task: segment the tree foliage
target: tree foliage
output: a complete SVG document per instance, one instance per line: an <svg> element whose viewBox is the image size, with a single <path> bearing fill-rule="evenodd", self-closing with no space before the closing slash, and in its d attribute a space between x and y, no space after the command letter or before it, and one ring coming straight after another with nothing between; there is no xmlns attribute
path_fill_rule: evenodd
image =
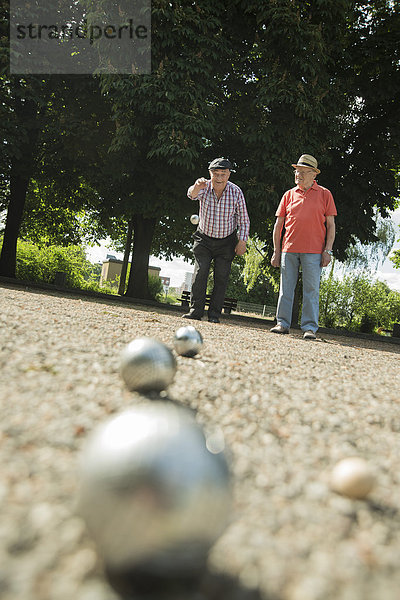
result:
<svg viewBox="0 0 400 600"><path fill-rule="evenodd" d="M67 287L84 289L93 284L98 283L99 274L97 265L90 263L86 257L86 253L82 247L72 245L65 247L55 245L45 246L39 246L31 242L26 242L19 239L18 246L16 272L17 278L27 281L36 282L55 283L57 272L65 273L65 284Z"/></svg>
<svg viewBox="0 0 400 600"><path fill-rule="evenodd" d="M3 128L3 150L0 161L1 182L0 187L2 194L0 201L0 207L7 210L7 218L4 231L4 238L2 251L0 257L0 275L15 276L17 240L21 224L26 194L34 169L34 164L39 134L41 128L47 89L45 84L38 78L20 78L2 76L0 80L0 116Z"/></svg>
<svg viewBox="0 0 400 600"><path fill-rule="evenodd" d="M248 291L252 290L254 286L261 277L265 282L266 286L278 292L279 287L279 271L271 266L269 256L266 252L266 247L256 236L248 239L246 254L244 256L244 260L243 277ZM271 220L269 225L272 225Z"/></svg>
<svg viewBox="0 0 400 600"><path fill-rule="evenodd" d="M394 265L394 268L399 269L400 269L400 250L394 250L392 255L390 258Z"/></svg>
<svg viewBox="0 0 400 600"><path fill-rule="evenodd" d="M152 3L152 74L134 78L125 76L102 76L102 92L110 100L116 127L109 154L118 154L122 157L115 177L123 178L128 194L124 204L126 217L134 222L134 244L132 266L127 293L133 296L147 296L147 267L153 239L157 231L157 245L169 256L173 249L182 251L189 240L189 230L185 216L190 214L190 203L184 191L192 181L194 169L200 158L205 163L205 139L212 137L218 115L219 80L215 75L227 58L227 45L222 35L221 18L222 9L210 1L185 5L173 4L160 0ZM182 230L187 234L183 239Z"/></svg>
<svg viewBox="0 0 400 600"><path fill-rule="evenodd" d="M386 0L311 0L307 2L296 0L232 0L171 3L166 0L152 0L152 73L148 75L106 75L99 77L12 77L4 70L0 83L0 106L4 144L0 164L0 203L8 212L0 273L13 274L17 233L35 236L35 223L41 223L35 238L60 243L78 242L81 214L90 215L92 239L107 233L122 239L129 223L134 225L132 269L127 294L141 298L148 295L147 269L149 254L189 254L192 230L187 217L195 210L184 192L197 176L207 175L206 162L218 155L229 156L237 165L237 173L232 178L245 192L252 224L252 235L270 243L272 218L282 193L293 184L290 164L305 151L316 155L322 167L319 182L332 190L338 208L336 254L343 261L347 248L359 240L363 243L377 240L375 213L392 209L399 189L398 174L400 151L399 4ZM107 11L109 0L80 0L80 6L91 11ZM249 254L246 275L251 283L250 265L257 262ZM259 261L263 276L269 276L266 262ZM7 36L5 18L1 37Z"/></svg>
<svg viewBox="0 0 400 600"><path fill-rule="evenodd" d="M320 302L320 320L322 326L337 328L342 327L351 330L370 332L379 327L391 329L394 323L400 321L400 292L393 291L382 281L371 281L371 278L364 274L358 275L346 275L342 278L326 277L321 281Z"/></svg>
<svg viewBox="0 0 400 600"><path fill-rule="evenodd" d="M378 216L376 220L376 229L374 241L363 244L359 241L351 244L346 251L346 259L343 265L346 270L354 270L356 269L370 272L371 273L377 270L380 264L383 264L392 249L395 239L395 229L391 220L383 219Z"/></svg>
<svg viewBox="0 0 400 600"><path fill-rule="evenodd" d="M259 269L249 286L245 276L245 256L236 256L232 264L225 296L235 298L239 301L258 304L276 304L277 294L277 289L272 284L270 279ZM207 293L211 293L214 285L213 274L212 269L209 275L207 285Z"/></svg>
<svg viewBox="0 0 400 600"><path fill-rule="evenodd" d="M375 215L377 210L384 217L394 208L399 191L400 121L400 46L398 42L400 27L400 4L383 0L370 0L362 3L354 2L344 55L344 79L347 107L340 117L341 143L333 146L331 152L331 165L326 181L338 202L338 235L337 240L338 258L344 259L346 247L357 238L362 243L376 241Z"/></svg>
<svg viewBox="0 0 400 600"><path fill-rule="evenodd" d="M399 269L400 269L400 249L395 249L397 250L394 250L390 257L390 260L393 262L394 268ZM400 241L400 237L399 239L396 241Z"/></svg>

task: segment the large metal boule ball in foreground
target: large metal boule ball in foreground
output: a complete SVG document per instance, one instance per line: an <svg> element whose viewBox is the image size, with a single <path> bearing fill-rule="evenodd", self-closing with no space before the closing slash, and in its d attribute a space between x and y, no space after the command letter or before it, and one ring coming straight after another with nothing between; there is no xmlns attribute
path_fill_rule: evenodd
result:
<svg viewBox="0 0 400 600"><path fill-rule="evenodd" d="M93 433L83 451L81 462L81 483L78 507L108 568L123 572L138 569L161 577L192 573L204 567L208 551L227 525L231 500L229 472L224 452L213 454L207 448L204 433L190 412L171 403L157 401L148 405L140 405L116 416Z"/></svg>
<svg viewBox="0 0 400 600"><path fill-rule="evenodd" d="M200 352L203 345L203 339L201 333L193 326L184 326L178 329L175 334L173 340L173 346L178 354L187 357L193 357Z"/></svg>
<svg viewBox="0 0 400 600"><path fill-rule="evenodd" d="M199 222L199 216L197 214L193 214L192 216L191 214L190 220L192 224L197 225Z"/></svg>
<svg viewBox="0 0 400 600"><path fill-rule="evenodd" d="M120 373L128 388L132 391L136 390L144 392L153 391L161 391L167 388L172 382L174 378L176 370L176 360L171 350L164 344L152 338L142 337L134 340L127 345L123 350L121 354L120 365Z"/></svg>

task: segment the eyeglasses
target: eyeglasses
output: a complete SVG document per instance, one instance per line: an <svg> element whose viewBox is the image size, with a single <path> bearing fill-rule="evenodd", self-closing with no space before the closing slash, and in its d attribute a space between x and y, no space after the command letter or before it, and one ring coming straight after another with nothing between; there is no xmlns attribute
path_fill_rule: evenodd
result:
<svg viewBox="0 0 400 600"><path fill-rule="evenodd" d="M303 168L301 169L296 169L292 172L295 174L304 174L308 173L313 172L313 169L309 168Z"/></svg>

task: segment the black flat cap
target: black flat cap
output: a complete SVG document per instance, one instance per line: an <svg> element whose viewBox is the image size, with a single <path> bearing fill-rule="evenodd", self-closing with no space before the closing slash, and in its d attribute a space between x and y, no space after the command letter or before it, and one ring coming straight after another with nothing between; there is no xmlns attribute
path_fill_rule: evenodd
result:
<svg viewBox="0 0 400 600"><path fill-rule="evenodd" d="M227 169L231 171L233 171L233 166L231 162L227 159L223 158L217 158L210 162L209 166L209 170L218 169Z"/></svg>

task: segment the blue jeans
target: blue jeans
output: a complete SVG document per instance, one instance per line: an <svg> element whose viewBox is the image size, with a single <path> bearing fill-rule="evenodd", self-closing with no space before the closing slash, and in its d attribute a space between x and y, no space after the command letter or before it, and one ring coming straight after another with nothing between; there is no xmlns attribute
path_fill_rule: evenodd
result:
<svg viewBox="0 0 400 600"><path fill-rule="evenodd" d="M302 268L303 282L303 303L301 321L301 329L304 331L310 330L314 332L318 331L319 303L319 294L321 270L321 254L307 253L297 253L283 252L281 259L280 291L277 308L277 320L283 327L290 328L292 317L294 295L300 264Z"/></svg>

